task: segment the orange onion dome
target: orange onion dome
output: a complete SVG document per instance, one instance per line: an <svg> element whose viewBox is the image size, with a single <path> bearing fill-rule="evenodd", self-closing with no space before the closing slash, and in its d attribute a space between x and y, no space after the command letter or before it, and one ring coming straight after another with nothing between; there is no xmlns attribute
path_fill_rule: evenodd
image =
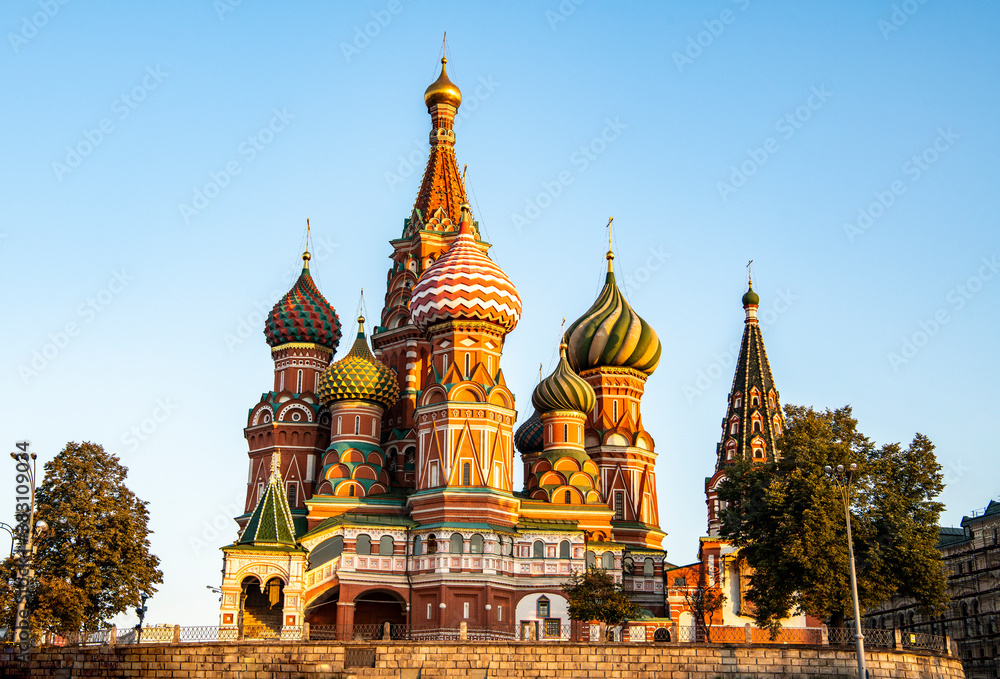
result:
<svg viewBox="0 0 1000 679"><path fill-rule="evenodd" d="M472 320L488 322L500 326L507 334L517 326L522 310L522 304L517 290L501 268L478 247L472 232L471 216L467 205L463 205L463 213L459 231L449 249L423 273L414 286L409 304L412 322L422 331L435 324L452 320Z"/></svg>

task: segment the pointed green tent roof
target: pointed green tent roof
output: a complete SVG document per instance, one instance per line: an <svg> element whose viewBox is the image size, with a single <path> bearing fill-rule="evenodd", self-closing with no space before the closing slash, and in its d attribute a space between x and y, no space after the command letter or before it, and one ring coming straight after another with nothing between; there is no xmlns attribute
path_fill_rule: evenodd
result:
<svg viewBox="0 0 1000 679"><path fill-rule="evenodd" d="M295 546L296 542L291 510L284 492L282 479L278 469L280 465L280 452L272 453L271 475L267 486L243 532L236 543L240 545L280 545Z"/></svg>

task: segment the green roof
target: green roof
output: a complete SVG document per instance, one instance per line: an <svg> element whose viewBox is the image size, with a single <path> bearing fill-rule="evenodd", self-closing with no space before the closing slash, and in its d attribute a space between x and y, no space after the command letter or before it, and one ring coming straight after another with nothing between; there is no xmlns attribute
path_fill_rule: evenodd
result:
<svg viewBox="0 0 1000 679"><path fill-rule="evenodd" d="M386 526L406 528L412 528L416 526L416 522L407 517L392 515L362 514L344 513L327 519L310 531L308 536L330 528L344 525L355 526Z"/></svg>
<svg viewBox="0 0 1000 679"><path fill-rule="evenodd" d="M267 486L242 534L236 542L240 545L277 545L296 546L295 530L289 505L283 489L281 477L277 470L273 470Z"/></svg>
<svg viewBox="0 0 1000 679"><path fill-rule="evenodd" d="M578 525L576 521L550 519L552 520L523 518L519 521L517 526L519 530L567 531L573 531L578 532Z"/></svg>

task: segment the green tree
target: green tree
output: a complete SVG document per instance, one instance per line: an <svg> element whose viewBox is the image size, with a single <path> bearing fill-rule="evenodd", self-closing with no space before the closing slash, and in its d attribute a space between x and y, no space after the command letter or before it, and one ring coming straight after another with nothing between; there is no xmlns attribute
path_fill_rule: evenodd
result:
<svg viewBox="0 0 1000 679"><path fill-rule="evenodd" d="M785 433L778 441L780 460L764 465L741 459L727 469L727 479L720 484L719 497L727 506L721 513L722 535L739 547L753 569L747 599L753 604L756 623L777 633L781 619L803 611L842 627L845 613L851 610L851 602L844 507L836 486L824 471L825 466L857 464L851 499L851 515L860 604L863 610L898 596L915 598L925 612L940 611L946 601L944 576L936 546L941 504L935 500L944 486L930 439L918 433L906 449L896 443L877 447L859 431L850 406L819 412L811 408L785 406Z"/></svg>
<svg viewBox="0 0 1000 679"><path fill-rule="evenodd" d="M33 628L58 632L98 629L109 618L139 604L141 594L151 595L162 578L158 558L150 552L147 503L139 499L125 484L127 470L114 455L107 453L101 445L86 442L67 444L63 451L44 465L44 480L36 492L37 518L48 522L49 530L36 541L37 551L34 564L38 579L34 600ZM5 577L0 584L0 595L5 621L13 621L13 611L9 603L13 598L8 581Z"/></svg>
<svg viewBox="0 0 1000 679"><path fill-rule="evenodd" d="M607 571L596 567L591 567L584 571L574 573L573 578L561 587L569 602L569 615L572 620L585 622L595 620L611 625L619 625L638 616L638 611L635 604Z"/></svg>

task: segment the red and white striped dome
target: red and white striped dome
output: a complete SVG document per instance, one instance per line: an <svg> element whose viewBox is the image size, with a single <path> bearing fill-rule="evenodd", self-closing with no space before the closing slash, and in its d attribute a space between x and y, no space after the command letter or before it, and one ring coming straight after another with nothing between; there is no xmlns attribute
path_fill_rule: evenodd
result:
<svg viewBox="0 0 1000 679"><path fill-rule="evenodd" d="M509 333L518 323L522 309L522 304L517 290L501 268L488 257L476 244L472 231L471 215L464 205L462 220L458 234L449 249L423 273L414 286L409 304L412 322L422 331L435 324L451 320L476 320L494 323Z"/></svg>

